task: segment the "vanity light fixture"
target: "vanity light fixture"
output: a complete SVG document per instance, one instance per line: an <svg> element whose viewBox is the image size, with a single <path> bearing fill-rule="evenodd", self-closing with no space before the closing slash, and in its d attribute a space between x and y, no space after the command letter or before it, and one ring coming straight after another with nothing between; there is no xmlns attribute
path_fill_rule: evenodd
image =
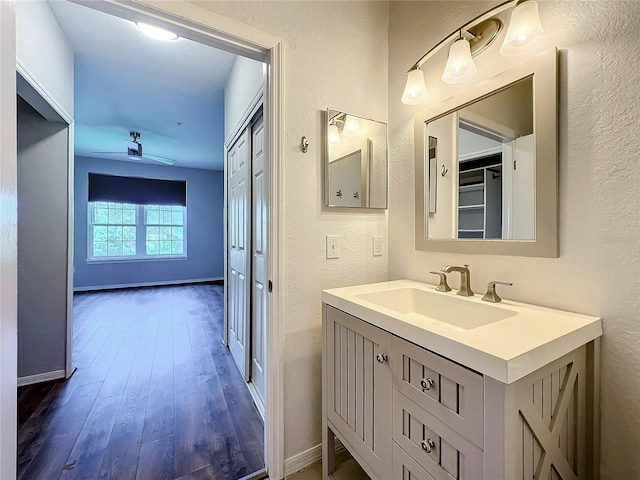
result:
<svg viewBox="0 0 640 480"><path fill-rule="evenodd" d="M144 23L136 23L137 28L143 33L148 36L156 40L161 41L168 41L177 39L179 37L174 33L156 26Z"/></svg>
<svg viewBox="0 0 640 480"><path fill-rule="evenodd" d="M459 84L471 78L478 72L473 60L471 53L471 47L469 41L464 38L461 30L460 38L453 43L450 49L448 59L442 78L443 82L449 84Z"/></svg>
<svg viewBox="0 0 640 480"><path fill-rule="evenodd" d="M538 13L538 6L535 0L508 0L472 20L442 40L418 60L407 72L407 81L401 101L408 105L418 105L427 100L428 93L421 67L433 56L452 42L446 67L441 80L449 84L463 83L473 77L477 71L472 58L482 52L496 39L502 28L502 21L494 17L507 10L514 8L500 53L505 56L523 55L533 52L544 44L546 37L541 25Z"/></svg>
<svg viewBox="0 0 640 480"><path fill-rule="evenodd" d="M523 3L518 4L512 13L508 29L502 46L500 52L503 56L515 56L533 52L545 42L546 36L540 22L538 10L538 4L534 1L528 1Z"/></svg>
<svg viewBox="0 0 640 480"><path fill-rule="evenodd" d="M357 117L355 117L352 115L346 115L344 126L342 132L344 136L351 137L355 137L359 135L361 128Z"/></svg>
<svg viewBox="0 0 640 480"><path fill-rule="evenodd" d="M409 105L417 105L423 103L428 98L428 90L427 90L423 73L417 65L408 72L406 86L402 98L402 103Z"/></svg>
<svg viewBox="0 0 640 480"><path fill-rule="evenodd" d="M332 124L328 126L327 134L328 138L330 144L340 144L341 142L340 136L337 125L333 124Z"/></svg>

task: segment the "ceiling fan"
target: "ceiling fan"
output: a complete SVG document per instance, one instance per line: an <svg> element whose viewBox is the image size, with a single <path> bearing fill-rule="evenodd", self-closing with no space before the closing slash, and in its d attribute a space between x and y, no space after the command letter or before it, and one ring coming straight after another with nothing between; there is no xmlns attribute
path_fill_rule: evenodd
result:
<svg viewBox="0 0 640 480"><path fill-rule="evenodd" d="M130 160L134 160L147 159L169 165L173 165L177 162L175 160L160 156L148 154L143 154L143 149L142 145L138 140L142 135L138 132L132 131L130 134L131 140L124 140L127 145L127 150L126 155L127 155ZM124 152L90 152L96 154L119 155L121 156L125 154Z"/></svg>

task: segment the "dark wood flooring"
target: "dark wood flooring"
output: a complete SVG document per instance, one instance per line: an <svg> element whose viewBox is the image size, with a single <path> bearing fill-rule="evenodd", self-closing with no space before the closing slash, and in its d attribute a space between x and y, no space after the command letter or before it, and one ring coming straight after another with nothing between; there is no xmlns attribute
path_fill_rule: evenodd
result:
<svg viewBox="0 0 640 480"><path fill-rule="evenodd" d="M115 479L170 480L239 479L264 467L263 424L244 381L222 341L223 327L223 286L204 284L186 286L158 287L76 294L74 300L74 362L78 371L68 380L19 388L18 480Z"/></svg>

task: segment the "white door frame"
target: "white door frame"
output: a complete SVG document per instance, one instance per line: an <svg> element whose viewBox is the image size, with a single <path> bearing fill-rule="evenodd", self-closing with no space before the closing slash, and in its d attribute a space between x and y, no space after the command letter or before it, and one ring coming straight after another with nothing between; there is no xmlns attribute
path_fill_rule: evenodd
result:
<svg viewBox="0 0 640 480"><path fill-rule="evenodd" d="M271 249L268 264L268 278L272 281L274 292L268 296L267 305L268 316L266 364L267 372L267 404L265 428L265 464L272 479L284 478L284 426L282 317L280 313L283 302L283 261L279 239L283 237L283 203L281 181L284 166L282 161L284 113L282 109L284 61L282 40L252 27L186 2L160 2L149 0L98 0L91 2L72 0L83 5L134 21L152 21L158 25L167 27L183 37L253 59L267 63L264 110L267 136L267 151L269 156L268 239ZM0 478L13 478L15 474L17 413L15 396L17 363L17 342L16 287L17 283L16 224L16 169L17 165L15 107L15 3L0 1L0 8L0 81L0 141L0 185L2 192L0 215L0 244L2 248L0 268L0 334L0 430L4 433L0 438Z"/></svg>
<svg viewBox="0 0 640 480"><path fill-rule="evenodd" d="M0 478L13 479L16 474L17 424L17 403L16 399L17 379L17 148L15 30L15 2L0 1L0 203L0 433Z"/></svg>

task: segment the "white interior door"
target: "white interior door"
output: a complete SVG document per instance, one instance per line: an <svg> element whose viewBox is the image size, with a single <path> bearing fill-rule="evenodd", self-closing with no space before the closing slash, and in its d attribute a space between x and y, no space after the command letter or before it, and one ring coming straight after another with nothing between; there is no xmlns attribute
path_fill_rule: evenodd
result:
<svg viewBox="0 0 640 480"><path fill-rule="evenodd" d="M265 369L264 365L265 357L266 298L267 292L266 265L267 238L266 231L267 214L266 205L265 150L265 132L262 114L252 127L252 139L251 143L252 159L252 173L253 177L252 186L252 258L252 292L251 351L251 379L264 407L265 399Z"/></svg>
<svg viewBox="0 0 640 480"><path fill-rule="evenodd" d="M250 296L249 283L251 274L250 269L250 253L248 249L250 244L251 214L250 152L247 129L230 149L228 154L229 182L228 187L229 197L228 220L228 261L229 269L227 277L228 287L228 340L231 353L243 376L248 380L249 370L249 314Z"/></svg>

